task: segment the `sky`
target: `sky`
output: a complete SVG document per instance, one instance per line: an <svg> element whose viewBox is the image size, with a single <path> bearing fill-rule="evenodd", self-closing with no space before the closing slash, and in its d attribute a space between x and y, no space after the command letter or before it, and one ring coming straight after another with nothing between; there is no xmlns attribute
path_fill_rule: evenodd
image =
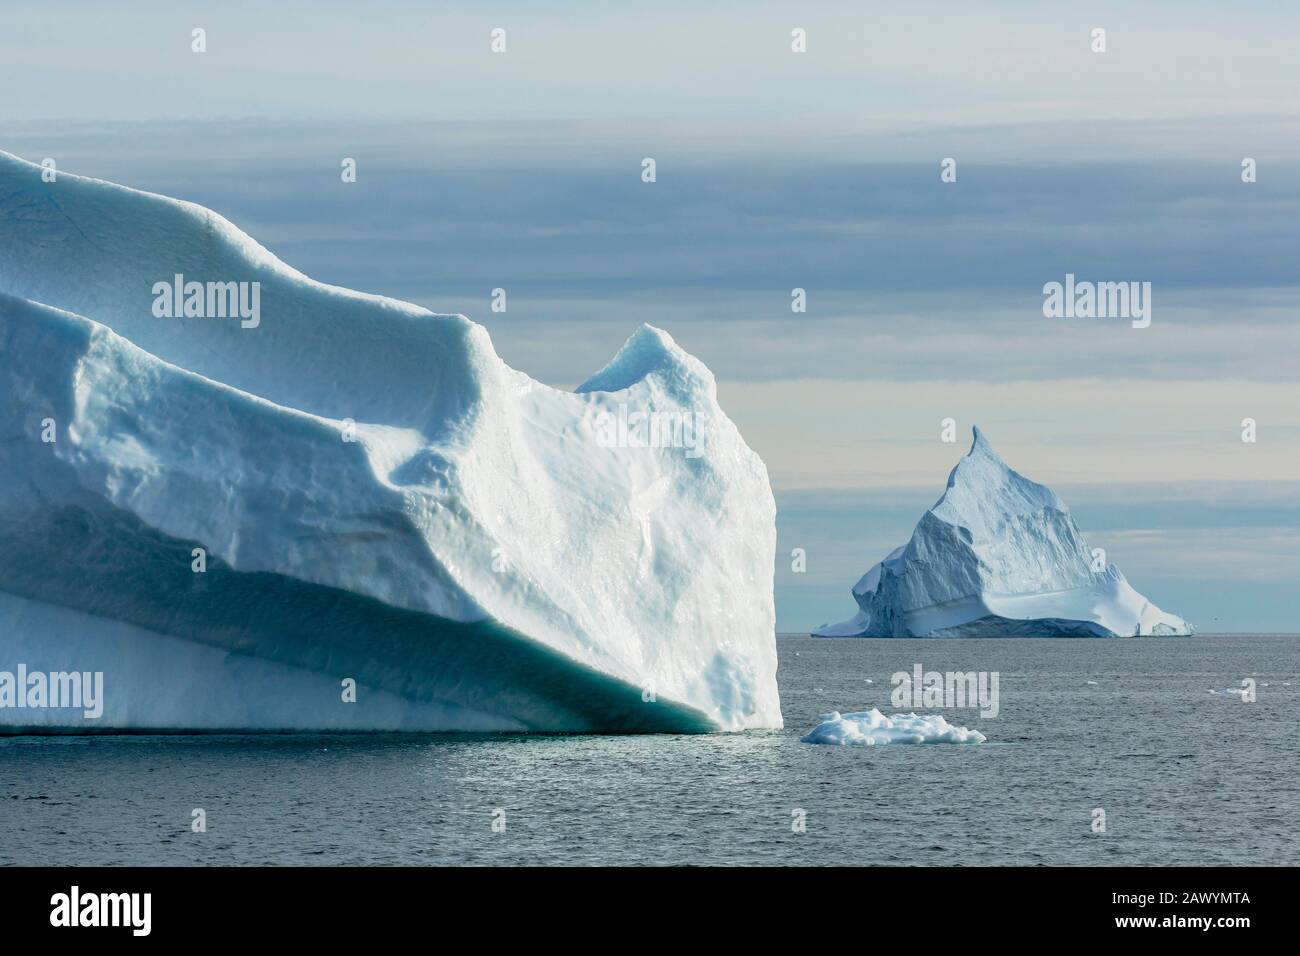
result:
<svg viewBox="0 0 1300 956"><path fill-rule="evenodd" d="M642 321L664 328L716 373L721 403L768 466L778 505L777 628L793 632L851 616L850 585L906 535L940 494L976 423L1014 469L1059 491L1084 531L1149 599L1209 631L1300 631L1294 600L1300 578L1300 286L1297 282L1300 210L1300 59L1293 54L1300 10L1288 3L840 4L367 3L285 3L62 3L59 18L34 5L0 12L0 148L76 172L198 202L222 213L294 267L322 281L389 295L482 321L503 359L546 383L571 388L604 364ZM1151 282L1153 322L1044 318L1042 287L1071 273L1081 280ZM340 183L341 158L357 159L357 183ZM508 289L507 313L488 310L495 287ZM958 443L941 442L942 419L958 423ZM806 289L807 313L790 311L793 288ZM807 30L807 53L791 52L793 29ZM192 29L206 30L207 53L191 52ZM1257 421L1257 442L1241 442L1242 419ZM1257 182L1241 182L1243 158L1256 160ZM506 53L490 52L494 28L506 30ZM656 182L641 182L643 158L656 159ZM943 159L956 159L956 182L940 181ZM807 552L807 571L791 570L791 549ZM1106 30L1106 52L1092 52L1094 29Z"/></svg>

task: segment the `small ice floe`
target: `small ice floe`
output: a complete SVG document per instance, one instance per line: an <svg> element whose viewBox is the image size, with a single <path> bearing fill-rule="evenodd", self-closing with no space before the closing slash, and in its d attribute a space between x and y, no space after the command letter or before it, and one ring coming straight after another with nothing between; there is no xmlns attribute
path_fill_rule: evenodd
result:
<svg viewBox="0 0 1300 956"><path fill-rule="evenodd" d="M949 724L942 715L917 715L912 713L887 716L873 708L867 711L842 714L837 711L819 716L819 725L801 739L804 743L840 745L866 745L939 743L982 743L988 738L978 731Z"/></svg>
<svg viewBox="0 0 1300 956"><path fill-rule="evenodd" d="M872 684L875 682L871 679L864 679L864 683L868 684Z"/></svg>
<svg viewBox="0 0 1300 956"><path fill-rule="evenodd" d="M1099 682L1094 680L1089 680L1085 682L1088 685L1095 685L1093 686L1099 685Z"/></svg>

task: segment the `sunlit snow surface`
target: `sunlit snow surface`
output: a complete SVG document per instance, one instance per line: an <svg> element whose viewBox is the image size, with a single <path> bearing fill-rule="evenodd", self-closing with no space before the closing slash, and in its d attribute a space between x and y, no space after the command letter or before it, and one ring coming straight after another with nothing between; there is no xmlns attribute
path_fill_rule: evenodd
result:
<svg viewBox="0 0 1300 956"><path fill-rule="evenodd" d="M98 724L70 718L65 729L485 729L559 731L700 731L779 726L773 596L775 508L765 467L717 404L714 376L661 330L643 325L608 365L575 393L547 387L500 361L485 329L466 318L317 282L293 270L228 221L203 207L61 172L48 184L38 166L0 152L0 465L0 594L0 659L36 670L104 664L106 709ZM239 319L155 316L153 286L180 274L189 282L260 283L260 324L246 329ZM625 412L694 417L698 449L610 444L600 424ZM57 730L61 715L6 712L0 718ZM345 677L363 689L355 705L339 699ZM206 572L190 570L195 548L206 552ZM53 421L58 440L42 441L46 421Z"/></svg>
<svg viewBox="0 0 1300 956"><path fill-rule="evenodd" d="M818 716L819 724L801 739L806 743L815 744L875 746L889 744L955 743L984 743L987 738L982 732L949 724L943 715L896 714L888 716L873 708L867 711L842 714L838 711Z"/></svg>

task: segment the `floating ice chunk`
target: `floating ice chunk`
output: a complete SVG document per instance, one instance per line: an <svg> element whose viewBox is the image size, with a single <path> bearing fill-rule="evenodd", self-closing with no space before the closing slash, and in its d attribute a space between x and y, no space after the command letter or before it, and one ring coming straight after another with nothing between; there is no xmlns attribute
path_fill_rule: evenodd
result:
<svg viewBox="0 0 1300 956"><path fill-rule="evenodd" d="M842 714L837 711L819 716L819 725L801 739L804 743L840 745L867 745L937 743L983 743L987 738L982 732L949 724L943 715L919 715L912 713L887 716L874 707L867 711Z"/></svg>

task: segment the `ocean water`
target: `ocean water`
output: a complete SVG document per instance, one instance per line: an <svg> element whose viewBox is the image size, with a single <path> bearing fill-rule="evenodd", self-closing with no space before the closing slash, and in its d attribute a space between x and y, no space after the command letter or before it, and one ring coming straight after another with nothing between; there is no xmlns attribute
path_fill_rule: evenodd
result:
<svg viewBox="0 0 1300 956"><path fill-rule="evenodd" d="M0 864L777 864L1153 864L1296 865L1300 854L1300 636L1206 636L1185 639L1103 640L817 640L796 636L778 637L785 731L701 736L327 736L0 738ZM799 742L823 711L889 707L890 674L918 663L928 670L998 671L1001 713L983 720L976 710L943 710L951 722L982 730L988 744L820 747ZM1245 676L1257 680L1257 701L1208 692L1239 686ZM207 833L190 831L195 808L206 812ZM1091 832L1096 807L1106 811L1106 831ZM796 810L803 810L804 832L795 832Z"/></svg>

